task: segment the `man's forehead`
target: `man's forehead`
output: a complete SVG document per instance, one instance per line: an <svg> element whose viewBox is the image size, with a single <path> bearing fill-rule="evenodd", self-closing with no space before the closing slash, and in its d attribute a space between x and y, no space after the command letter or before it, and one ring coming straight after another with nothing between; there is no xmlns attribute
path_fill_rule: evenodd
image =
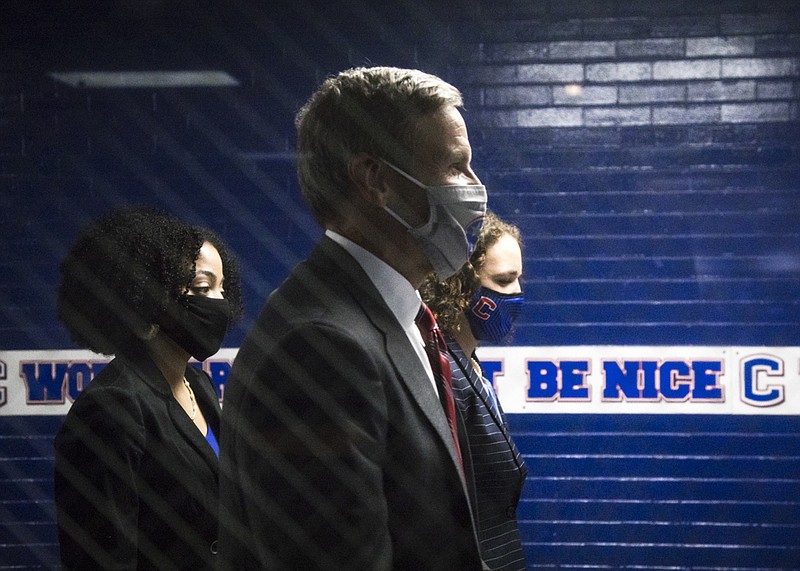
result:
<svg viewBox="0 0 800 571"><path fill-rule="evenodd" d="M413 143L415 154L419 154L420 160L431 159L431 154L435 154L437 158L445 157L459 159L468 159L471 155L471 149L464 120L458 110L453 107L445 107L418 120L415 130Z"/></svg>

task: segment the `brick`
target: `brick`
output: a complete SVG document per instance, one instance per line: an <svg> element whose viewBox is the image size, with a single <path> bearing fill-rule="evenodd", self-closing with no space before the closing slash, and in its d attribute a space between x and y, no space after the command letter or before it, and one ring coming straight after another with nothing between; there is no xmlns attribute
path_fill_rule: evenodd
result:
<svg viewBox="0 0 800 571"><path fill-rule="evenodd" d="M679 57L684 55L684 41L681 39L652 39L630 40L622 40L617 42L617 56L622 57Z"/></svg>
<svg viewBox="0 0 800 571"><path fill-rule="evenodd" d="M694 125L688 128L688 142L692 144L704 144L719 143L727 145L734 144L757 144L756 132L754 127L749 125L715 124L713 125Z"/></svg>
<svg viewBox="0 0 800 571"><path fill-rule="evenodd" d="M536 60L545 60L548 56L548 44L542 43L527 42L525 43L516 42L510 43L489 44L484 45L483 52L484 61L495 63L515 63Z"/></svg>
<svg viewBox="0 0 800 571"><path fill-rule="evenodd" d="M518 79L522 82L558 83L567 82L579 82L583 81L583 66L579 64L523 64L518 66Z"/></svg>
<svg viewBox="0 0 800 571"><path fill-rule="evenodd" d="M686 56L690 57L722 55L751 55L755 54L756 39L752 36L740 36L736 37L686 38Z"/></svg>
<svg viewBox="0 0 800 571"><path fill-rule="evenodd" d="M480 13L491 16L498 19L509 18L514 18L518 19L522 18L541 17L546 16L549 9L548 3L538 2L531 2L528 0L506 0L502 2L483 2L484 5L480 6Z"/></svg>
<svg viewBox="0 0 800 571"><path fill-rule="evenodd" d="M790 31L790 24L795 14L774 13L776 14L720 14L720 32L722 36L741 34L758 34L784 32Z"/></svg>
<svg viewBox="0 0 800 571"><path fill-rule="evenodd" d="M473 86L468 86L460 89L464 100L464 104L467 109L478 108L484 104L484 91L482 88Z"/></svg>
<svg viewBox="0 0 800 571"><path fill-rule="evenodd" d="M749 80L742 81L711 81L689 82L688 87L687 99L690 101L713 101L736 100L751 100L755 99L756 93L756 86L755 81Z"/></svg>
<svg viewBox="0 0 800 571"><path fill-rule="evenodd" d="M599 86L592 85L588 86L577 86L578 89L573 93L567 86L553 86L553 99L554 103L564 105L613 104L617 104L617 87L613 86Z"/></svg>
<svg viewBox="0 0 800 571"><path fill-rule="evenodd" d="M573 128L569 129L557 129L552 131L552 146L565 146L573 148L577 146L588 146L592 147L605 146L618 146L622 141L622 131L619 129L595 128Z"/></svg>
<svg viewBox="0 0 800 571"><path fill-rule="evenodd" d="M614 13L618 15L661 16L672 14L684 14L687 10L685 4L685 0L660 0L657 2L633 2L627 3L616 0L614 9Z"/></svg>
<svg viewBox="0 0 800 571"><path fill-rule="evenodd" d="M692 0L683 6L682 14L704 14L702 15L712 14L746 12L750 12L754 10L754 4L759 0L732 0L702 1ZM766 0L771 2L774 0Z"/></svg>
<svg viewBox="0 0 800 571"><path fill-rule="evenodd" d="M552 91L550 87L540 86L508 86L506 87L498 87L486 88L484 94L484 104L487 106L519 106L542 105L552 105Z"/></svg>
<svg viewBox="0 0 800 571"><path fill-rule="evenodd" d="M506 148L536 148L541 147L548 148L552 147L552 136L557 131L549 128L528 128L517 130L489 130L470 129L470 138L471 144L474 138L479 146L473 145L473 149L480 148L482 152L473 154L482 158L490 153L493 157L497 155L503 155ZM477 139L474 134L478 135Z"/></svg>
<svg viewBox="0 0 800 571"><path fill-rule="evenodd" d="M798 66L796 58L739 58L739 59L722 60L722 77L731 78L766 77L787 77L796 74Z"/></svg>
<svg viewBox="0 0 800 571"><path fill-rule="evenodd" d="M540 21L532 20L507 20L497 21L487 20L480 26L480 41L485 43L506 42L531 42L546 41L552 39L554 27L550 24L544 24ZM580 26L579 22L564 24L569 30L564 34L568 37L577 37Z"/></svg>
<svg viewBox="0 0 800 571"><path fill-rule="evenodd" d="M546 35L547 39L552 41L559 40L568 40L583 36L582 35L582 23L578 20L567 20L567 21L548 22Z"/></svg>
<svg viewBox="0 0 800 571"><path fill-rule="evenodd" d="M35 171L35 167L30 157L16 153L0 153L0 181L16 180L27 176L28 178ZM29 194L24 200L29 200L33 194ZM18 202L15 206L19 206Z"/></svg>
<svg viewBox="0 0 800 571"><path fill-rule="evenodd" d="M792 119L791 112L791 108L789 102L760 102L758 103L749 103L723 104L721 117L723 121L735 123L754 122L764 122L787 121Z"/></svg>
<svg viewBox="0 0 800 571"><path fill-rule="evenodd" d="M720 77L720 63L718 59L712 59L710 60L681 60L659 61L653 63L653 79L660 80L691 79L711 79Z"/></svg>
<svg viewBox="0 0 800 571"><path fill-rule="evenodd" d="M15 156L23 156L25 149L25 138L22 123L18 118L0 117L0 131L3 135L0 139L0 156L12 155Z"/></svg>
<svg viewBox="0 0 800 571"><path fill-rule="evenodd" d="M737 128L742 129L750 128L755 133L752 138L754 141L771 143L785 141L787 138L787 126L783 125L765 124L761 124L757 125L737 125ZM789 135L790 139L793 135Z"/></svg>
<svg viewBox="0 0 800 571"><path fill-rule="evenodd" d="M797 0L757 0L757 8L759 12L791 12L797 8ZM726 9L726 12L733 13L739 10L734 10Z"/></svg>
<svg viewBox="0 0 800 571"><path fill-rule="evenodd" d="M512 83L517 81L517 66L511 65L480 65L476 66L456 67L456 75L459 79L460 85L481 84Z"/></svg>
<svg viewBox="0 0 800 571"><path fill-rule="evenodd" d="M643 62L638 62L634 63L612 63L586 64L586 80L594 82L636 81L652 79L652 64Z"/></svg>
<svg viewBox="0 0 800 571"><path fill-rule="evenodd" d="M400 47L394 47L393 58L401 59L399 61L414 61L414 59L422 64L424 59L430 59L434 62L445 59L450 63L463 64L471 64L475 62L485 61L483 50L483 44L468 43L464 42L457 43L453 42L447 43L442 43L429 41L425 43L425 50L416 49L412 49L411 55L405 60L398 58L397 53ZM356 57L351 57L353 65L361 65L361 63L370 59L370 54L360 54Z"/></svg>
<svg viewBox="0 0 800 571"><path fill-rule="evenodd" d="M514 127L567 127L582 126L582 116L580 108L540 108L536 109L524 109L504 111L486 111L482 113L480 118L482 126L501 127L505 128Z"/></svg>
<svg viewBox="0 0 800 571"><path fill-rule="evenodd" d="M717 23L717 17L712 15L707 16L703 16L691 15L693 16L652 18L648 36L655 38L674 38L712 36L720 35Z"/></svg>
<svg viewBox="0 0 800 571"><path fill-rule="evenodd" d="M719 105L682 105L680 106L671 105L667 106L654 107L653 112L653 123L662 125L671 124L710 123L719 121L721 115Z"/></svg>
<svg viewBox="0 0 800 571"><path fill-rule="evenodd" d="M759 81L756 85L756 98L760 100L769 99L791 99L795 97L794 82L790 81Z"/></svg>
<svg viewBox="0 0 800 571"><path fill-rule="evenodd" d="M636 125L646 125L651 123L651 111L649 106L639 106L635 107L593 108L588 108L584 109L584 121L586 126L613 126Z"/></svg>
<svg viewBox="0 0 800 571"><path fill-rule="evenodd" d="M24 95L21 93L0 93L0 116L17 115L23 114L24 109Z"/></svg>
<svg viewBox="0 0 800 571"><path fill-rule="evenodd" d="M549 44L549 57L552 59L578 59L607 58L615 56L615 47L613 42L601 41L575 41L573 42L553 42Z"/></svg>
<svg viewBox="0 0 800 571"><path fill-rule="evenodd" d="M603 39L614 40L622 38L628 38L647 37L650 27L649 19L642 17L631 17L629 18L609 18L587 19L582 21L582 30L584 37L595 39Z"/></svg>
<svg viewBox="0 0 800 571"><path fill-rule="evenodd" d="M780 34L778 35L758 36L755 41L755 55L762 56L776 56L794 54L800 53L800 34Z"/></svg>
<svg viewBox="0 0 800 571"><path fill-rule="evenodd" d="M620 13L616 0L569 0L569 2L562 2L560 1L548 3L550 11L555 15L571 18L589 18L601 16L609 16L616 15ZM541 2L531 2L529 3L536 4Z"/></svg>
<svg viewBox="0 0 800 571"><path fill-rule="evenodd" d="M619 103L625 103L674 102L681 102L686 100L686 86L682 83L676 83L672 84L641 84L619 85Z"/></svg>
<svg viewBox="0 0 800 571"><path fill-rule="evenodd" d="M666 146L673 147L684 144L688 141L688 128L684 125L676 127L671 126L654 128L653 131L653 144L661 146Z"/></svg>

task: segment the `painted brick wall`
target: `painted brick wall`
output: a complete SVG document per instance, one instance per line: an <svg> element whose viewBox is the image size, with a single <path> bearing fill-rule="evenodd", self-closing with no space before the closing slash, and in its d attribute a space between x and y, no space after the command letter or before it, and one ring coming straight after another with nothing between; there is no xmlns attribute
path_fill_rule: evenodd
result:
<svg viewBox="0 0 800 571"><path fill-rule="evenodd" d="M463 62L452 66L452 74L466 90L472 120L481 127L476 160L493 193L492 205L525 228L529 307L515 341L520 344L646 343L655 344L711 344L715 343L794 344L800 321L798 277L798 95L800 87L798 19L788 2L717 3L641 2L626 6L613 2L481 4L480 43L465 51Z"/></svg>
<svg viewBox="0 0 800 571"><path fill-rule="evenodd" d="M469 50L452 75L464 83L472 119L481 127L476 159L493 195L493 207L513 218L525 232L528 307L514 342L524 345L637 344L664 345L734 343L795 345L800 322L798 264L800 189L798 185L798 18L788 3L638 2L482 3L481 43ZM511 421L531 469L520 512L531 569L800 569L797 499L798 419L757 417L517 415Z"/></svg>
<svg viewBox="0 0 800 571"><path fill-rule="evenodd" d="M22 3L0 8L0 306L0 350L67 348L70 342L53 315L57 266L80 226L110 207L135 201L156 205L217 229L241 255L246 273L247 317L228 339L236 347L262 300L320 234L298 198L293 169L292 113L324 76L345 67L367 63L420 67L444 76L464 90L476 170L489 186L491 207L521 226L525 237L526 304L515 345L640 344L666 345L705 344L796 345L800 334L800 21L797 0L669 0L630 2L610 0L475 0L450 3L268 2L238 0L185 11L184 3L117 1L96 9L90 2L51 2L44 11ZM516 415L510 421L531 469L520 512L531 569L800 569L798 419L756 417ZM50 445L60 417L0 417L0 569L56 568ZM242 82L237 89L91 91L73 89L52 80L47 72L80 69L181 69L226 69Z"/></svg>

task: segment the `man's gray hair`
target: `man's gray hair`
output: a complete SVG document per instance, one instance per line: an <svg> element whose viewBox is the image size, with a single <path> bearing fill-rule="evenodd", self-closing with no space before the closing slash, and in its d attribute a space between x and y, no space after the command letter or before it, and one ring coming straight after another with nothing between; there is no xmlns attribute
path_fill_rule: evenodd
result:
<svg viewBox="0 0 800 571"><path fill-rule="evenodd" d="M326 80L296 115L298 161L297 170L302 193L317 220L322 224L337 217L337 210L343 207L350 190L348 175L348 162L353 155L363 152L402 165L409 165L413 133L419 119L447 106L462 107L463 99L459 90L436 76L418 70L387 67L362 67L344 71Z"/></svg>

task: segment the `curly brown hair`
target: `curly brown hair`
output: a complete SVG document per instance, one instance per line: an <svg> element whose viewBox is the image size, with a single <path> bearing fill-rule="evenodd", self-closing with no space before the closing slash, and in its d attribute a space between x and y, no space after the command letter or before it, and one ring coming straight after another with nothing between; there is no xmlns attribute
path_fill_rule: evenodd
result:
<svg viewBox="0 0 800 571"><path fill-rule="evenodd" d="M234 318L242 314L241 282L237 262L216 234L205 228L191 226L173 217L147 207L129 207L112 211L84 228L60 266L62 277L57 296L57 314L77 344L106 355L132 353L141 349L141 339L158 319L168 304L187 292L195 273L194 263L205 240L215 246L221 257L225 274L225 297L229 302Z"/></svg>
<svg viewBox="0 0 800 571"><path fill-rule="evenodd" d="M521 234L519 228L502 220L492 211L487 211L475 249L469 260L457 273L446 280L440 282L435 275L430 276L419 289L421 297L435 315L438 324L445 331L458 330L460 317L467 308L480 285L479 273L485 264L487 251L504 235L509 234L522 246Z"/></svg>

